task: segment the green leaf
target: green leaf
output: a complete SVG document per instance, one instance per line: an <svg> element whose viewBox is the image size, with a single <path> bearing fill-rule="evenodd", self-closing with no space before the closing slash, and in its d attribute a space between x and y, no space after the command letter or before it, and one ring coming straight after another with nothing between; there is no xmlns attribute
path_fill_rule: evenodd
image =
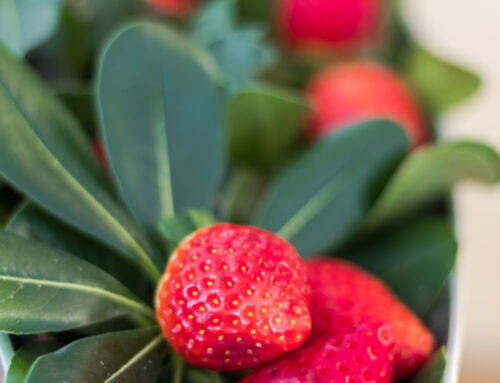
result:
<svg viewBox="0 0 500 383"><path fill-rule="evenodd" d="M229 142L231 157L236 162L254 166L269 167L278 163L297 141L310 110L307 100L300 95L287 90L263 85L257 85L241 89L238 94L227 103L226 112L229 135Z"/></svg>
<svg viewBox="0 0 500 383"><path fill-rule="evenodd" d="M94 158L90 147L76 121L52 95L50 91L28 67L10 57L0 49L0 173L9 181L33 200L60 218L99 239L125 252L135 259L155 278L159 278L160 274L158 269L163 261L156 258L126 212L114 200L111 194L104 185L104 179Z"/></svg>
<svg viewBox="0 0 500 383"><path fill-rule="evenodd" d="M434 353L434 354L409 382L412 383L443 383L444 379L447 362L446 355L446 349L442 347Z"/></svg>
<svg viewBox="0 0 500 383"><path fill-rule="evenodd" d="M214 225L217 222L214 216L209 212L190 209L185 214L181 214L161 220L159 223L159 229L162 234L168 241L171 245L176 246L188 235L197 229Z"/></svg>
<svg viewBox="0 0 500 383"><path fill-rule="evenodd" d="M187 383L216 383L211 375L215 373L215 372L189 367L185 372L184 381Z"/></svg>
<svg viewBox="0 0 500 383"><path fill-rule="evenodd" d="M30 368L37 358L45 354L55 351L60 346L56 343L51 341L45 341L43 342L31 343L18 350L13 357L9 367L5 382L8 383L24 383Z"/></svg>
<svg viewBox="0 0 500 383"><path fill-rule="evenodd" d="M220 73L225 77L228 93L234 93L240 88L253 82L255 77L274 62L276 54L270 45L264 44L264 32L259 28L252 26L238 28L225 34L225 36L211 44L208 49L215 59L218 65Z"/></svg>
<svg viewBox="0 0 500 383"><path fill-rule="evenodd" d="M195 227L197 229L211 226L217 223L217 219L211 212L193 209L188 209L186 213Z"/></svg>
<svg viewBox="0 0 500 383"><path fill-rule="evenodd" d="M0 42L16 56L21 56L47 39L54 33L59 19L61 7L61 0L46 0L42 1L24 0L2 0L0 3Z"/></svg>
<svg viewBox="0 0 500 383"><path fill-rule="evenodd" d="M245 21L254 23L257 22L267 24L269 24L275 20L272 20L274 7L276 3L271 1L265 0L239 0L237 3L239 10L238 14L239 18Z"/></svg>
<svg viewBox="0 0 500 383"><path fill-rule="evenodd" d="M141 296L149 293L149 285L145 276L132 262L113 249L106 246L81 232L75 230L31 203L26 203L18 209L10 221L6 229L23 237L40 241L73 255L77 256L97 266L114 277L126 286L130 287L133 291Z"/></svg>
<svg viewBox="0 0 500 383"><path fill-rule="evenodd" d="M408 145L408 138L401 128L391 121L374 120L360 123L326 137L308 150L279 175L271 186L268 194L258 212L254 223L258 226L273 231L293 244L301 255L306 256L312 253L337 246L357 229L365 216L379 190L406 152Z"/></svg>
<svg viewBox="0 0 500 383"><path fill-rule="evenodd" d="M158 328L152 328L111 333L82 339L74 342L56 352L40 357L31 368L26 383L53 382L92 383L100 382L107 383L133 383L142 382L147 383L156 381L166 350L163 334L158 335Z"/></svg>
<svg viewBox="0 0 500 383"><path fill-rule="evenodd" d="M5 375L7 371L14 353L13 347L8 334L0 333L0 380L2 380Z"/></svg>
<svg viewBox="0 0 500 383"><path fill-rule="evenodd" d="M341 255L377 275L388 284L395 293L418 315L424 316L435 302L446 282L455 264L457 245L452 227L445 220L432 218L423 218L415 221L393 230L375 234L374 238L362 241L360 246L355 246Z"/></svg>
<svg viewBox="0 0 500 383"><path fill-rule="evenodd" d="M497 183L500 179L500 156L495 150L488 146L480 143L469 141L456 141L435 144L412 152L401 165L388 184L371 211L366 223L366 227L372 229L402 218L408 216L447 193L454 184L463 180L476 180L488 183Z"/></svg>
<svg viewBox="0 0 500 383"><path fill-rule="evenodd" d="M116 280L98 268L80 259L40 243L25 239L9 233L0 232L0 331L18 334L58 331L84 326L122 316L134 314L144 315L154 320L155 315L152 309L146 306Z"/></svg>
<svg viewBox="0 0 500 383"><path fill-rule="evenodd" d="M441 113L448 109L465 100L477 91L480 85L480 78L475 74L437 57L420 46L414 44L406 53L403 59L403 71L410 82L426 104L435 113Z"/></svg>
<svg viewBox="0 0 500 383"><path fill-rule="evenodd" d="M95 130L96 126L94 106L93 96L93 92L91 88L87 86L68 85L59 90L58 96L61 100L69 109L81 124L88 136L95 137Z"/></svg>
<svg viewBox="0 0 500 383"><path fill-rule="evenodd" d="M0 176L0 229L5 225L13 211L16 207L20 199L18 195L6 184L3 181Z"/></svg>
<svg viewBox="0 0 500 383"><path fill-rule="evenodd" d="M231 176L229 184L223 200L222 211L222 219L225 221L243 224L247 224L252 221L257 207L258 207L262 197L265 193L268 182L268 176L254 169L236 168Z"/></svg>
<svg viewBox="0 0 500 383"><path fill-rule="evenodd" d="M237 0L216 0L207 3L200 11L193 23L191 37L203 46L207 46L216 41L224 37L228 33L233 30L236 25L235 4Z"/></svg>
<svg viewBox="0 0 500 383"><path fill-rule="evenodd" d="M99 61L97 89L97 102L102 133L106 143L107 151L122 197L139 222L153 232L159 219L183 212L187 207L200 209L211 208L224 171L224 153L222 93L215 82L213 65L208 56L183 37L159 24L144 22L133 24L119 30L108 43L101 54Z"/></svg>

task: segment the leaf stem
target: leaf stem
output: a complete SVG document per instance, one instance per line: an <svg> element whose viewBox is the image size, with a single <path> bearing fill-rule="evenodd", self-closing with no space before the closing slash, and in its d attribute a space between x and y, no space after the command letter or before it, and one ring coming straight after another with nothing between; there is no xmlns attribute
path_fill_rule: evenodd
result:
<svg viewBox="0 0 500 383"><path fill-rule="evenodd" d="M158 325L156 321L154 320L149 316L146 317L141 315L132 315L130 319L132 323L133 323L138 326L136 327L143 328L147 328L156 325Z"/></svg>
<svg viewBox="0 0 500 383"><path fill-rule="evenodd" d="M221 373L219 373L215 371L210 371L210 375L213 383L223 383L223 380L220 374Z"/></svg>
<svg viewBox="0 0 500 383"><path fill-rule="evenodd" d="M156 320L156 313L152 308L134 299L99 287L63 281L53 281L23 277L0 275L0 281L7 281L22 284L32 285L70 290L88 294L94 294L108 300L112 301L130 309L153 320Z"/></svg>
<svg viewBox="0 0 500 383"><path fill-rule="evenodd" d="M172 383L181 383L185 366L185 362L183 358L178 354L174 351L172 351L172 358L173 370L174 368Z"/></svg>
<svg viewBox="0 0 500 383"><path fill-rule="evenodd" d="M112 375L106 379L104 383L112 382L116 378L117 378L128 369L136 362L146 355L156 347L164 341L163 334L160 334L157 336L136 354L125 364Z"/></svg>

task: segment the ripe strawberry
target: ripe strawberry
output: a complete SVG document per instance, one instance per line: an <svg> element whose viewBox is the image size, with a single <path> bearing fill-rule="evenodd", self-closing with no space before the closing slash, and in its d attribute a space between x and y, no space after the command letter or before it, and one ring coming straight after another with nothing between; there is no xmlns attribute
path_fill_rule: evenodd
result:
<svg viewBox="0 0 500 383"><path fill-rule="evenodd" d="M209 369L230 371L246 369L269 361L301 345L309 335L311 322L308 306L310 293L305 266L293 247L286 241L271 233L254 227L222 223L196 231L182 242L172 256L159 287L156 300L157 317L167 339L175 349L192 364Z"/></svg>
<svg viewBox="0 0 500 383"><path fill-rule="evenodd" d="M147 2L159 12L169 15L174 16L184 16L190 13L194 9L197 2L196 0L147 0Z"/></svg>
<svg viewBox="0 0 500 383"><path fill-rule="evenodd" d="M308 274L312 291L310 308L313 324L313 338L327 334L341 333L345 327L356 323L360 323L370 317L376 318L391 325L395 343L394 375L398 379L406 377L420 367L430 355L434 347L434 340L432 334L412 312L394 296L392 292L379 279L348 262L336 259L318 257L310 260L307 264Z"/></svg>
<svg viewBox="0 0 500 383"><path fill-rule="evenodd" d="M383 2L382 0L278 0L276 10L278 31L285 42L294 49L304 51L358 50L371 43L377 38L381 26Z"/></svg>
<svg viewBox="0 0 500 383"><path fill-rule="evenodd" d="M407 84L394 72L378 63L367 61L358 61L333 66L319 73L309 84L307 92L313 106L314 112L307 133L308 137L315 138L332 132L354 122L375 118L385 118L394 120L402 125L407 131L414 147L426 142L429 138L426 123L417 101Z"/></svg>
<svg viewBox="0 0 500 383"><path fill-rule="evenodd" d="M319 338L288 354L275 363L258 369L244 379L239 383L346 383L361 383L365 382L376 383L391 383L392 377L393 341L390 326L376 320L370 320L357 326L352 326L336 336Z"/></svg>

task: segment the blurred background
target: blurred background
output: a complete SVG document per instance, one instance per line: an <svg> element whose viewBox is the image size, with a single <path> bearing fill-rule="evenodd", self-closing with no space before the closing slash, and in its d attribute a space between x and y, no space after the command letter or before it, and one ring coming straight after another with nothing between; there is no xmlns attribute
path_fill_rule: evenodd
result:
<svg viewBox="0 0 500 383"><path fill-rule="evenodd" d="M497 45L500 34L500 2L496 0L473 1L469 0L420 0L406 2L405 16L417 38L432 50L453 61L457 61L474 70L482 76L483 82L481 90L474 99L449 113L440 123L445 136L452 137L474 137L500 148L500 52ZM459 267L461 274L460 288L463 298L462 311L463 341L460 383L500 383L500 365L499 361L500 341L499 319L500 315L500 279L498 273L500 269L500 188L482 188L477 185L462 185L456 190L457 221L460 244L459 257Z"/></svg>

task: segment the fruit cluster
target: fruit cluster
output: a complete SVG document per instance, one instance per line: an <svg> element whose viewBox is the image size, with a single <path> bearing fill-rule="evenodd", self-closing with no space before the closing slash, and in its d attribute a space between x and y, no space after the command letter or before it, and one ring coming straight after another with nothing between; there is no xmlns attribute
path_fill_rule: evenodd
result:
<svg viewBox="0 0 500 383"><path fill-rule="evenodd" d="M237 371L260 366L242 382L369 382L386 383L409 376L424 363L434 349L434 337L410 310L402 304L380 280L350 263L335 258L313 257L304 263L291 245L274 234L255 227L222 223L198 230L184 239L172 255L158 290L156 300L157 317L165 336L176 351L194 365L214 370Z"/></svg>

